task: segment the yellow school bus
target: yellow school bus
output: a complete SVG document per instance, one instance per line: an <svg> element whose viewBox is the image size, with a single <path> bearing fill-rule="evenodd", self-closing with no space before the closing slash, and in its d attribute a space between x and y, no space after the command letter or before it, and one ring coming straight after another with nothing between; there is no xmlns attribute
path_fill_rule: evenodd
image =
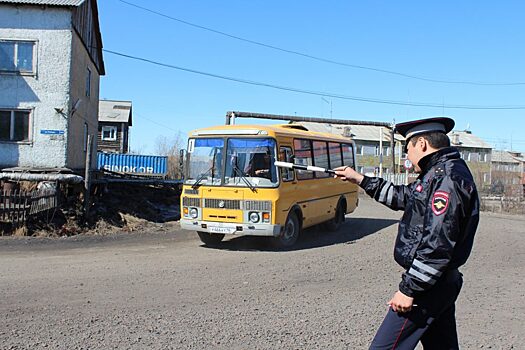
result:
<svg viewBox="0 0 525 350"><path fill-rule="evenodd" d="M278 125L225 125L195 130L189 133L185 162L185 178L181 198L181 228L196 231L204 244L212 246L217 244L227 235L270 236L277 247L286 248L293 246L297 240L302 229L321 223L329 230L337 230L345 219L345 214L353 212L358 204L358 186L341 180L325 173L275 167L275 160L327 168L335 168L343 165L355 168L354 143L348 138L326 133L312 132L298 124Z"/></svg>

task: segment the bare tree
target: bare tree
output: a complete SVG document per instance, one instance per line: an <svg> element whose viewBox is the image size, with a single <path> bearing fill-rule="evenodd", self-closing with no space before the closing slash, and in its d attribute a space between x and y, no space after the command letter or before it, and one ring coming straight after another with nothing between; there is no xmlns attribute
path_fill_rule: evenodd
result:
<svg viewBox="0 0 525 350"><path fill-rule="evenodd" d="M162 155L168 157L167 162L167 177L171 179L178 179L182 178L182 176L179 165L180 150L183 148L184 138L180 132L170 137L167 137L163 135L158 136L155 142L155 150L157 155Z"/></svg>

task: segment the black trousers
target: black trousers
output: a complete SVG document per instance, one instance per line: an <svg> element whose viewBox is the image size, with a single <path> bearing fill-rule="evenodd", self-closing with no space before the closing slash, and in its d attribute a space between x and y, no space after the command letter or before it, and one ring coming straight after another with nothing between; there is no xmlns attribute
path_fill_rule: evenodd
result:
<svg viewBox="0 0 525 350"><path fill-rule="evenodd" d="M397 313L390 309L373 339L370 349L377 350L391 350L395 349L402 350L414 349L420 340L425 350L448 350L459 349L455 317L455 302L460 292L463 281L461 273L457 270L450 270L444 274L434 287L423 295L415 298L413 303L417 305L409 313Z"/></svg>

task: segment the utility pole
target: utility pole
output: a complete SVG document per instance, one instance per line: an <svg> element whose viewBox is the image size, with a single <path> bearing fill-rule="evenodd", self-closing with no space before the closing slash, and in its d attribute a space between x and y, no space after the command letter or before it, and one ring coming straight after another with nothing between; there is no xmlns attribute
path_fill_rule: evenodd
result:
<svg viewBox="0 0 525 350"><path fill-rule="evenodd" d="M383 175L383 127L380 127L379 130L379 177L382 177Z"/></svg>
<svg viewBox="0 0 525 350"><path fill-rule="evenodd" d="M392 169L392 174L396 174L396 170L395 153L395 120L393 120L393 122L391 126L391 145Z"/></svg>
<svg viewBox="0 0 525 350"><path fill-rule="evenodd" d="M88 135L87 142L87 147L85 163L85 167L84 188L85 191L84 196L84 212L86 217L88 216L90 199L91 177L91 157L92 153L93 135Z"/></svg>

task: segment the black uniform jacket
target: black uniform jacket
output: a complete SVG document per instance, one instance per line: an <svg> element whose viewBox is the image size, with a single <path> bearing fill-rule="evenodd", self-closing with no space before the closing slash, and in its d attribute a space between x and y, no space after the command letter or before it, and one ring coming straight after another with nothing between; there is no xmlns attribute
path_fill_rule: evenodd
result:
<svg viewBox="0 0 525 350"><path fill-rule="evenodd" d="M394 252L394 259L405 269L398 289L406 295L414 297L431 288L447 270L456 269L465 263L471 251L475 233L479 220L479 199L473 178L465 162L461 159L458 151L454 148L445 148L426 156L419 161L421 172L416 181L406 186L402 185L398 186L378 177L365 177L360 185L375 200L395 210L405 210L400 222Z"/></svg>

